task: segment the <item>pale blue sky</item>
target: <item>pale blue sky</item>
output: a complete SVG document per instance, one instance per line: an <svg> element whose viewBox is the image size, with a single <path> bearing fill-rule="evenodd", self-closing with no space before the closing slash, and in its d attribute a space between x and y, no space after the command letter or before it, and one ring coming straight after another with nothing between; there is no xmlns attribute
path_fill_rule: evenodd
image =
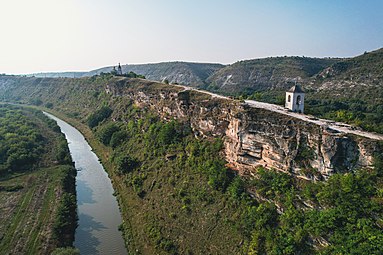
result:
<svg viewBox="0 0 383 255"><path fill-rule="evenodd" d="M54 71L89 70L118 63L127 64L169 61L181 61L231 63L241 60L271 56L298 55L321 57L327 56L338 57L354 56L383 46L383 0L181 0L0 0L0 27L2 34L0 41L0 73L24 73Z"/></svg>

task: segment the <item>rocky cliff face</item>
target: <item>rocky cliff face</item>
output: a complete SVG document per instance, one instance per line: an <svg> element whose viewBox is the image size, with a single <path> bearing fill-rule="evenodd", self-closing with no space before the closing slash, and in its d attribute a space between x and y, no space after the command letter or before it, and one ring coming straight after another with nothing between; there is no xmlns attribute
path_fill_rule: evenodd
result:
<svg viewBox="0 0 383 255"><path fill-rule="evenodd" d="M213 137L222 137L224 141L224 152L230 167L237 170L242 174L252 174L257 166L262 166L268 168L273 168L307 178L314 179L325 178L335 172L348 172L360 167L369 167L372 163L372 157L377 148L377 142L366 138L347 135L329 130L324 127L285 115L263 109L250 107L237 101L212 97L213 96L191 90L162 85L157 83L148 84L139 88L132 85L130 80L121 80L120 82L107 85L105 89L110 95L127 97L133 100L137 106L150 108L155 111L164 119L177 119L188 122L192 128L196 136Z"/></svg>
<svg viewBox="0 0 383 255"><path fill-rule="evenodd" d="M373 158L373 153L376 149L376 143L368 139L354 136L346 136L345 134L334 132L316 124L310 123L284 115L262 109L252 108L244 106L243 111L232 119L226 131L225 148L228 161L240 170L251 172L254 167L260 165L267 168L273 168L310 178L317 178L326 177L335 172L344 172L351 171L357 168L371 166Z"/></svg>
<svg viewBox="0 0 383 255"><path fill-rule="evenodd" d="M76 79L54 79L3 77L0 81L0 97L15 102L30 103L37 99L44 103L50 102L68 115L85 117L100 104L98 97L103 89L107 94L123 99L128 98L134 101L137 106L150 108L156 112L164 119L176 119L189 123L196 136L209 137L222 137L224 142L224 152L229 166L243 174L252 174L255 167L262 166L292 173L296 175L314 179L325 178L335 172L346 172L361 167L370 167L373 160L373 155L377 150L379 144L375 141L367 138L336 132L327 128L289 116L264 109L254 108L234 100L219 98L192 90L185 90L181 87L171 86L151 81L135 79L115 78L107 80L101 77L94 81L90 78ZM115 110L115 119L124 113ZM73 106L71 110L66 108L66 104ZM78 100L80 90L82 100ZM71 112L76 108L79 112Z"/></svg>

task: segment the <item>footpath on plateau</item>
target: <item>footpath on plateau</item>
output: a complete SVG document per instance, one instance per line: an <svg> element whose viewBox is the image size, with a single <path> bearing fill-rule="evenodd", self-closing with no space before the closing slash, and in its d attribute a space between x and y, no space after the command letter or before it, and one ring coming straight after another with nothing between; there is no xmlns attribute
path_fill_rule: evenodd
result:
<svg viewBox="0 0 383 255"><path fill-rule="evenodd" d="M344 123L332 121L333 120L320 119L313 116L292 112L287 109L283 107L278 105L261 102L253 100L245 100L244 103L251 107L264 109L286 115L299 119L322 126L331 132L338 132L348 134L352 134L365 137L376 140L383 141L383 135L375 133L364 131L356 127ZM187 86L177 85L173 85L176 86L181 87L187 90L191 90L210 95L213 97L225 99L232 100L231 98L203 90L192 88Z"/></svg>

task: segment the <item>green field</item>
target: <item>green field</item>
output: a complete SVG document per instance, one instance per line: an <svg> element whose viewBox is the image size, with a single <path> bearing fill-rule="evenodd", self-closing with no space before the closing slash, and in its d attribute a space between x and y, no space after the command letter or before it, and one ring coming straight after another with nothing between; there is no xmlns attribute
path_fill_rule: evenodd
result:
<svg viewBox="0 0 383 255"><path fill-rule="evenodd" d="M75 208L74 178L76 173L71 161L65 140L55 123L51 121L40 112L36 110L12 106L0 105L0 174L0 248L1 254L50 254L56 247L65 246L71 246L74 237L75 217ZM59 217L65 212L64 207L70 208L70 215L65 215L65 226L61 226L63 219ZM64 196L73 196L74 205L64 204Z"/></svg>

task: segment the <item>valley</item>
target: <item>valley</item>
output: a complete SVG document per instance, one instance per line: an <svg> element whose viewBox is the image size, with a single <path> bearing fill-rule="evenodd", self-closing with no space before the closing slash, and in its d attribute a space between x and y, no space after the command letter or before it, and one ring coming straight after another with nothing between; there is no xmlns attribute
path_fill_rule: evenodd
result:
<svg viewBox="0 0 383 255"><path fill-rule="evenodd" d="M245 254L254 252L297 254L331 254L335 252L348 253L356 248L355 240L372 253L379 253L379 245L367 238L380 235L381 212L378 208L381 198L379 191L381 187L381 137L377 135L378 140L353 134L349 128L348 133L327 131L327 126L318 125L317 120L296 118L291 113L279 112L277 106L270 111L269 106L257 103L256 107L251 107L252 101L242 102L207 92L140 79L125 78L107 75L79 79L55 78L2 77L0 89L0 97L8 101L33 104L53 112L81 130L101 160L113 183L123 219L121 228L131 254L178 254L196 253ZM362 227L368 231L365 236L358 230ZM364 220L363 226L356 224Z"/></svg>
<svg viewBox="0 0 383 255"><path fill-rule="evenodd" d="M61 130L65 135L68 142L69 149L77 171L76 182L78 225L75 234L75 240L73 245L79 250L80 254L87 255L102 254L119 255L126 254L126 250L124 241L118 228L122 221L116 199L113 195L114 191L109 178L96 156L80 132L65 122L50 114L44 112L45 115L57 122Z"/></svg>
<svg viewBox="0 0 383 255"><path fill-rule="evenodd" d="M198 255L344 255L383 255L383 44L383 1L287 1L175 1L57 1L38 0L34 1L2 1L0 20L2 34L0 52L0 255Z"/></svg>

